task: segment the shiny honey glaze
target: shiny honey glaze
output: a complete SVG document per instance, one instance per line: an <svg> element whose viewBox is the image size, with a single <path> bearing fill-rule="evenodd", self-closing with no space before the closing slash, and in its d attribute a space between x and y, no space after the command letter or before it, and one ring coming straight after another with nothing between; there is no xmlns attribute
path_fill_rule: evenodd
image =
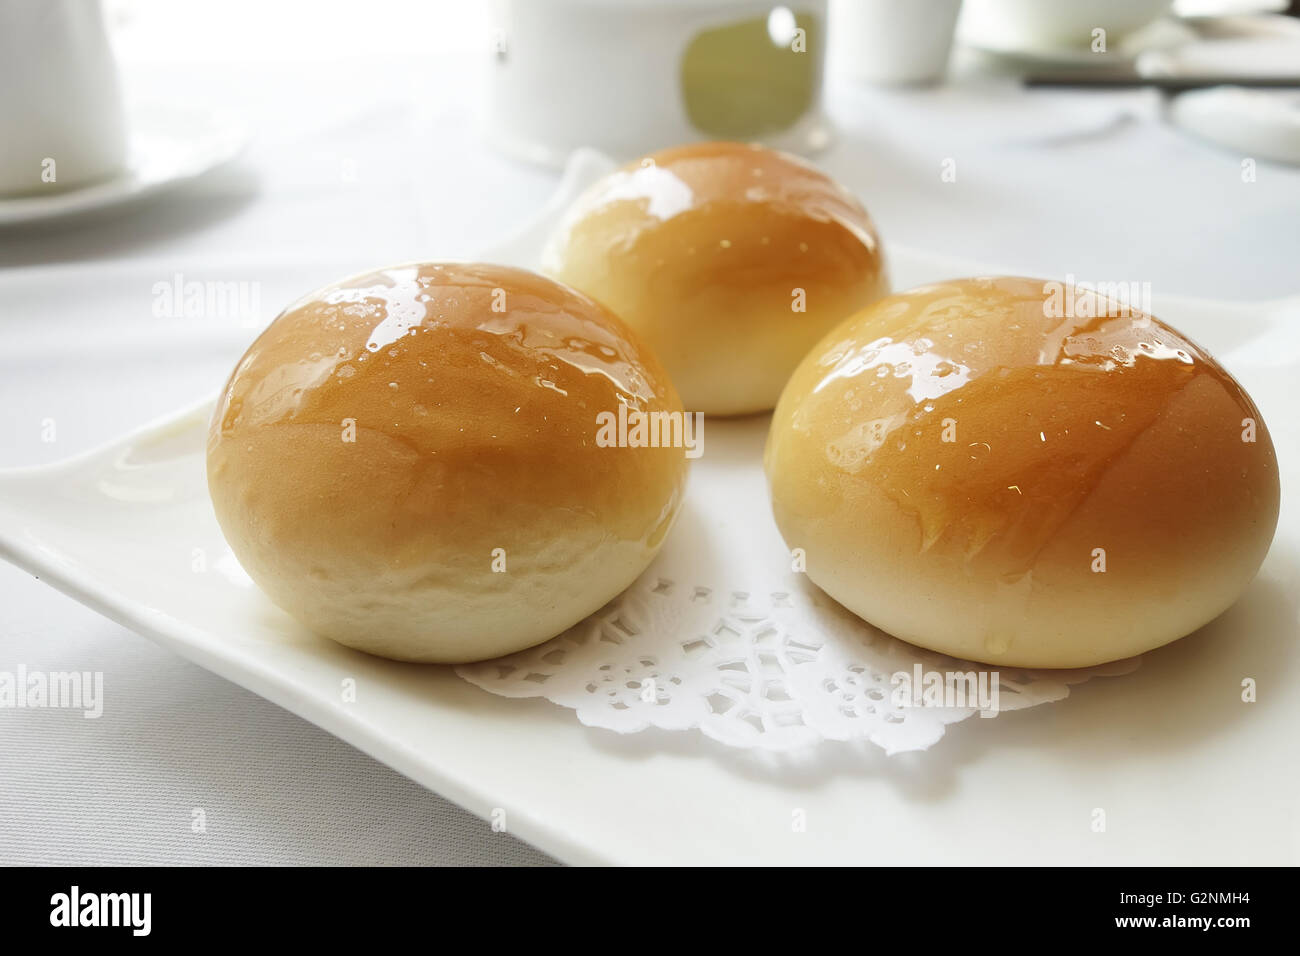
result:
<svg viewBox="0 0 1300 956"><path fill-rule="evenodd" d="M622 538L650 540L664 531L679 498L685 468L680 449L599 448L595 442L597 414L624 406L641 411L681 409L670 382L655 360L613 315L586 297L533 273L505 267L463 264L413 264L380 270L326 288L292 305L252 344L227 383L214 416L209 443L210 470L267 466L246 457L268 454L264 436L275 433L284 444L283 469L311 469L302 449L323 460L337 460L341 422L355 421L358 448L378 449L411 474L400 511L416 522L456 508L481 508L491 498L503 519L543 507L596 517ZM659 500L649 518L619 502L619 485L625 482ZM298 441L305 434L320 435L312 444ZM502 534L488 522L487 534Z"/></svg>
<svg viewBox="0 0 1300 956"><path fill-rule="evenodd" d="M682 269L682 261L692 261L690 272L712 275L717 281L764 282L789 274L838 275L848 266L879 270L880 243L867 212L851 193L814 167L788 155L758 146L725 141L686 145L658 152L604 177L573 205L561 226L559 240L550 245L543 262L547 272L565 271L568 256L582 253L569 247L587 238L614 262L628 256L649 288L657 285L656 272ZM667 249L654 242L648 234L669 221L681 226ZM839 236L842 248L811 248L810 242ZM674 253L681 257L670 263L665 254Z"/></svg>
<svg viewBox="0 0 1300 956"><path fill-rule="evenodd" d="M1117 314L1124 310L1090 292L1072 291L1065 310L1043 280L999 278L952 281L893 296L861 312L828 335L798 369L776 412L767 458L799 456L825 486L795 506L833 521L858 493L877 488L918 522L918 546L926 551L942 538L980 564L1012 576L1024 571L1124 452L1158 420L1176 395L1193 396L1211 439L1190 431L1179 440L1222 449L1239 459L1243 479L1250 468L1277 469L1271 443L1252 401L1212 357L1174 330L1144 313ZM1249 446L1238 438L1244 419L1258 421L1259 439Z"/></svg>

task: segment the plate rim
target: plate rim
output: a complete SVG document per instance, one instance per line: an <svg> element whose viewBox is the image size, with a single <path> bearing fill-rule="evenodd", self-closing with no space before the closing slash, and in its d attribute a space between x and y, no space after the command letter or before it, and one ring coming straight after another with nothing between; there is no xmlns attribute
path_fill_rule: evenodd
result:
<svg viewBox="0 0 1300 956"><path fill-rule="evenodd" d="M231 645L223 655L212 648L221 636L201 626L154 609L95 577L59 564L58 553L32 546L5 528L0 528L0 557L87 608L216 675L280 707L337 738L482 820L487 818L473 806L492 805L496 796L486 787L447 769L435 755L411 749L399 737L372 728L367 721L351 716L352 711L331 707L301 690L285 670ZM49 464L0 469L0 492L7 481L27 481L46 475L64 475L191 419L216 400L218 392L151 421L114 440ZM612 865L617 861L520 807L512 810L511 832L549 855L570 863ZM431 665L479 695L493 696L456 676L452 665Z"/></svg>

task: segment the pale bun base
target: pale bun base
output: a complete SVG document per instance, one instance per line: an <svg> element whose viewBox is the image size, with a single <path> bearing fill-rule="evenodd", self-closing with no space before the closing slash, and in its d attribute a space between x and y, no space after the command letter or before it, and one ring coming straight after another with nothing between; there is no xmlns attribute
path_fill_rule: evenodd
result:
<svg viewBox="0 0 1300 956"><path fill-rule="evenodd" d="M238 444L226 443L210 457L210 485L226 538L247 572L274 602L316 633L352 648L391 659L416 662L462 662L492 658L546 641L592 613L631 584L649 564L670 527L673 511L665 511L660 528L647 540L617 540L602 523L575 514L548 512L521 504L502 505L489 514L434 518L428 532L399 537L367 516L352 517L342 487L364 490L370 515L402 515L402 503L411 494L412 457L408 449L380 435L364 435L364 461L340 441L333 426L268 426ZM492 571L494 547L503 547L505 571ZM237 515L257 515L257 521L240 521Z"/></svg>
<svg viewBox="0 0 1300 956"><path fill-rule="evenodd" d="M938 548L921 551L914 521L884 495L864 495L855 503L853 523L807 523L788 512L789 484L802 478L798 470L774 482L778 520L791 546L805 546L809 578L852 612L900 639L962 659L1019 667L1075 668L1128 658L1189 635L1228 609L1250 583L1268 550L1276 520L1276 499L1260 508L1230 506L1204 516L1200 527L1150 544L1136 562L1126 559L1114 536L1098 530L1113 527L1113 502L1141 487L1148 504L1166 493L1185 493L1204 471L1204 460L1186 453L1185 430L1200 428L1198 402L1192 395L1171 404L1166 418L1134 444L1131 453L1111 469L1082 507L1039 556L1029 577L1009 582L973 570L962 553ZM1109 566L1105 573L1091 572L1088 557L1104 540ZM1153 484L1150 461L1168 462L1167 485ZM1141 547L1137 533L1123 536Z"/></svg>

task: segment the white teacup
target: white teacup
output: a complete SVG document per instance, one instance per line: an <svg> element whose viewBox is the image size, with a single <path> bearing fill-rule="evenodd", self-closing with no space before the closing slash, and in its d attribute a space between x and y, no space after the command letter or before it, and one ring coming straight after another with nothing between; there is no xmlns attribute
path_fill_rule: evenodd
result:
<svg viewBox="0 0 1300 956"><path fill-rule="evenodd" d="M74 188L111 177L123 169L126 157L126 126L117 70L106 32L99 0L0 0L0 195L21 195Z"/></svg>
<svg viewBox="0 0 1300 956"><path fill-rule="evenodd" d="M953 45L954 31L961 0L831 0L831 69L854 79L882 85L919 85L939 81L945 74Z"/></svg>

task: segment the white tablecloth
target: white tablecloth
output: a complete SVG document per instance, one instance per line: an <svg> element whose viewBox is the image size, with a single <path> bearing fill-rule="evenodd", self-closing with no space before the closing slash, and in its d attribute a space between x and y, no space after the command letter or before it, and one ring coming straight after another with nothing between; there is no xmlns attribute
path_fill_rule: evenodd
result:
<svg viewBox="0 0 1300 956"><path fill-rule="evenodd" d="M246 158L182 193L112 218L0 237L0 466L46 463L98 444L217 388L253 333L228 319L159 319L152 313L153 284L174 279L257 282L263 321L294 297L340 275L392 261L469 255L538 208L557 179L553 173L512 163L489 152L475 132L476 82L468 56L443 54L283 60L267 57L223 65L219 49L202 64L164 55L127 62L135 94L240 109L258 134ZM545 863L549 858L419 787L314 727L94 614L8 565L0 573L0 669L104 671L105 717L92 722L69 710L0 710L0 863ZM1159 99L1143 94L976 93L961 85L928 92L884 93L834 87L828 100L841 137L821 162L863 196L886 240L1042 275L1147 282L1164 292L1240 300L1300 292L1300 170L1260 162L1255 182L1242 182L1241 156L1196 142L1161 124ZM191 829L197 808L206 813L206 833ZM56 422L56 441L42 440L46 419Z"/></svg>

